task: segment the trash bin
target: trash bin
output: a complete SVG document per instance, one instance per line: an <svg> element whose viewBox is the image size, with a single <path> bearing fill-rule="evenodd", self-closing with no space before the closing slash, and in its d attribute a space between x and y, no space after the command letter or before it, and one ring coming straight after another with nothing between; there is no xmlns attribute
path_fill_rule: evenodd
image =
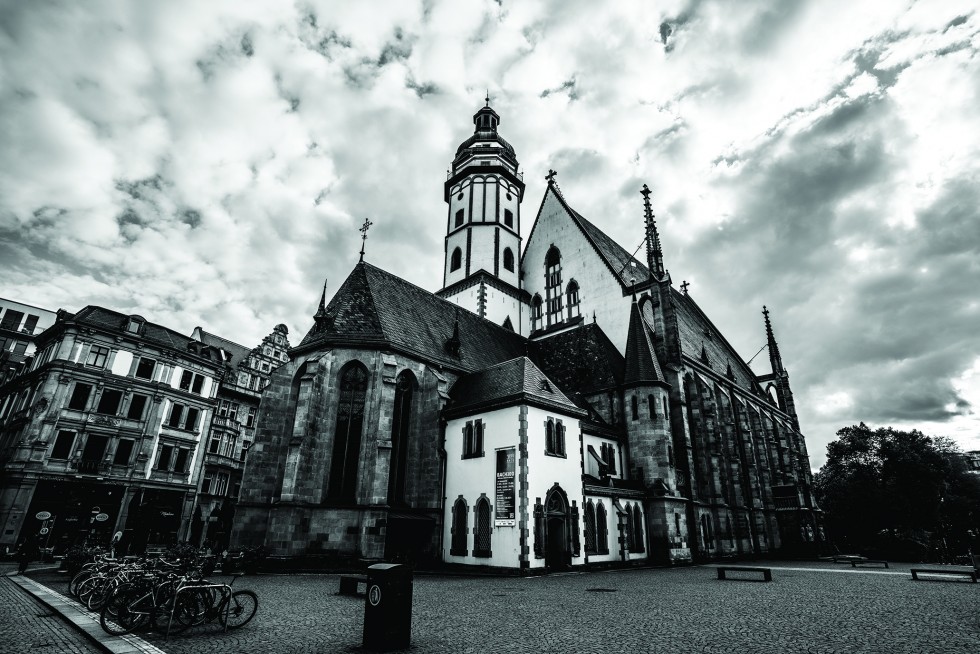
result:
<svg viewBox="0 0 980 654"><path fill-rule="evenodd" d="M383 652L408 648L411 640L411 623L413 582L411 570L408 566L396 564L376 564L368 567L363 633L363 647L369 650Z"/></svg>

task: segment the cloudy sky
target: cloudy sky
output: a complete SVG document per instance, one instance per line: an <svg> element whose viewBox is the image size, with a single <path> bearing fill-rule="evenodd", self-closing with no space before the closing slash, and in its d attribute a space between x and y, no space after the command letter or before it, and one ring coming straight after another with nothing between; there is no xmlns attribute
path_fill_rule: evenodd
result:
<svg viewBox="0 0 980 654"><path fill-rule="evenodd" d="M197 325L249 346L284 321L295 345L309 327L324 277L332 294L357 260L360 222L373 219L366 259L430 290L440 286L445 215L441 186L457 144L472 132L471 117L488 90L526 175L524 236L544 192L544 174L552 166L570 204L632 251L642 240L641 184L650 184L669 268L748 360L764 342L761 305L768 304L797 399L815 468L838 428L863 420L954 436L966 448L980 449L980 165L980 22L976 2L879 0L594 2L394 1L69 2L1 0L0 13L0 295L53 309L102 304L189 332ZM767 372L765 352L752 365Z"/></svg>

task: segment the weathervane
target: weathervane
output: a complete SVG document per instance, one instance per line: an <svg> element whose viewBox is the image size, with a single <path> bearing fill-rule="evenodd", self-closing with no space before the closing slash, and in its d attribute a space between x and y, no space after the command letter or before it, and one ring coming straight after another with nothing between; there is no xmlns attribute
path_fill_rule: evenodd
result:
<svg viewBox="0 0 980 654"><path fill-rule="evenodd" d="M367 218L366 217L363 225L358 229L362 234L362 245L360 253L360 261L363 262L364 258L365 250L365 246L367 235L368 230L374 223Z"/></svg>

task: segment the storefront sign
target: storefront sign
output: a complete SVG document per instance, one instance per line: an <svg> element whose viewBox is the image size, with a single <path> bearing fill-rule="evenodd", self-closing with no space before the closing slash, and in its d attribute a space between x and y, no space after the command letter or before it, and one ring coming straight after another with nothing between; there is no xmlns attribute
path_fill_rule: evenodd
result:
<svg viewBox="0 0 980 654"><path fill-rule="evenodd" d="M109 519L109 515L105 513L100 513L95 516L95 520L99 522L103 522Z"/></svg>
<svg viewBox="0 0 980 654"><path fill-rule="evenodd" d="M50 519L52 515L50 512L44 511L40 511L35 516L37 520L42 520L42 521Z"/></svg>
<svg viewBox="0 0 980 654"><path fill-rule="evenodd" d="M495 509L495 526L516 526L515 472L516 468L516 447L496 449Z"/></svg>

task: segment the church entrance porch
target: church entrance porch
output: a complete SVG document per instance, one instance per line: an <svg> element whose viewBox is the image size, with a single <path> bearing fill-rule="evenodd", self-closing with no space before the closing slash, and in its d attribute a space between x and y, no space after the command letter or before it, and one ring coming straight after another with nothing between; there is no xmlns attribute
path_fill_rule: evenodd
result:
<svg viewBox="0 0 980 654"><path fill-rule="evenodd" d="M552 570L564 570L567 566L566 562L568 557L566 527L565 515L555 516L549 516L547 522L547 530L546 567Z"/></svg>

